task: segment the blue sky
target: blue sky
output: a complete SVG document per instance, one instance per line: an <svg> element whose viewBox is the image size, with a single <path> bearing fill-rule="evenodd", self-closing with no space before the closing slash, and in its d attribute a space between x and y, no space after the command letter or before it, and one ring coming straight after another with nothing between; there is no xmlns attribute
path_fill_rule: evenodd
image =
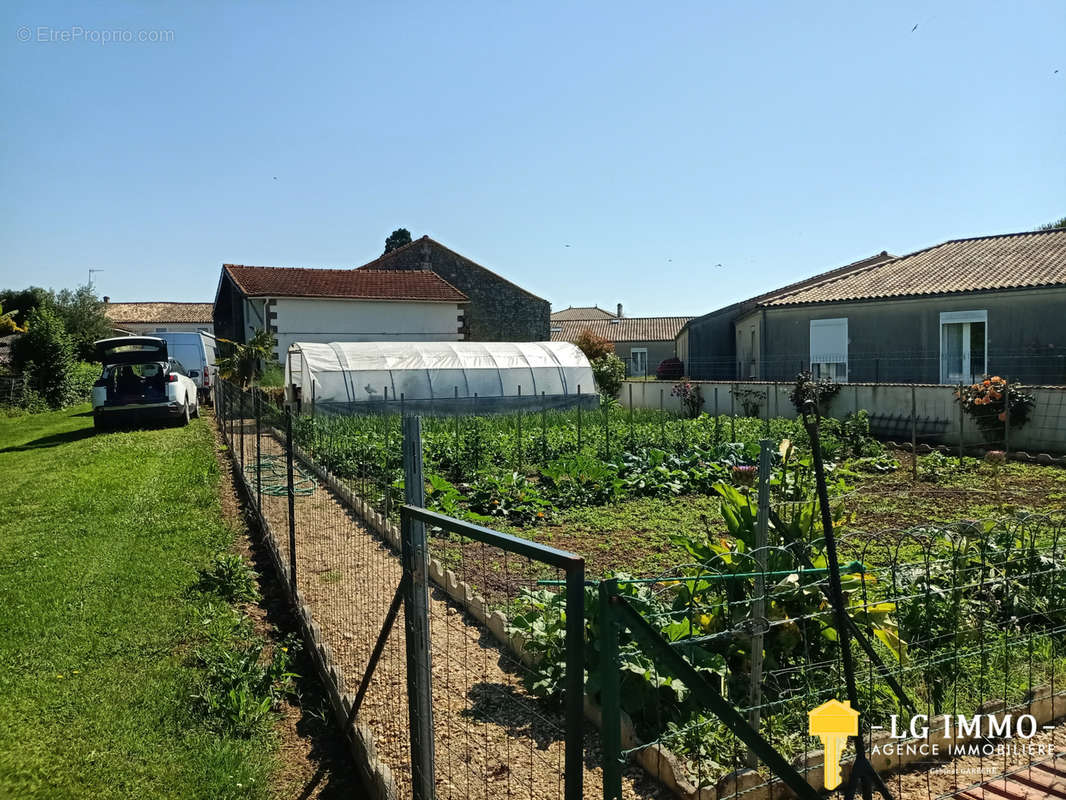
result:
<svg viewBox="0 0 1066 800"><path fill-rule="evenodd" d="M258 3L5 3L0 15L3 127L0 143L0 287L74 286L98 267L97 290L117 300L211 300L222 262L293 266L358 266L379 254L386 235L397 226L431 236L553 302L553 306L624 303L628 315L696 314L884 249L900 254L950 238L1025 230L1066 214L1066 2L851 2L499 3ZM115 31L136 41L101 42Z"/></svg>

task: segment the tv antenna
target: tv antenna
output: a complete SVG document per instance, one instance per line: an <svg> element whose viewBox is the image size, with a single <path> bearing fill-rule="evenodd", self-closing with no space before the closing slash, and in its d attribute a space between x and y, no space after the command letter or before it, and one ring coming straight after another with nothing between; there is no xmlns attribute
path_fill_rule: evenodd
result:
<svg viewBox="0 0 1066 800"><path fill-rule="evenodd" d="M93 268L88 268L89 280L89 286L92 287L94 282L94 274L104 271L103 269Z"/></svg>

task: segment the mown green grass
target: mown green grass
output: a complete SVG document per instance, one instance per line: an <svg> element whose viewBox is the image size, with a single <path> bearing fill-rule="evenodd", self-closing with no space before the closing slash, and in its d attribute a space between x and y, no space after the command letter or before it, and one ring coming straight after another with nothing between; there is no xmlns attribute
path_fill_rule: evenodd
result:
<svg viewBox="0 0 1066 800"><path fill-rule="evenodd" d="M276 750L267 731L244 740L210 732L189 701L198 673L188 650L195 639L194 613L202 599L194 589L199 569L232 543L233 533L223 523L218 492L219 476L211 430L199 419L188 427L135 430L94 436L86 406L59 412L0 420L0 632L0 796L26 798L217 798L266 796Z"/></svg>

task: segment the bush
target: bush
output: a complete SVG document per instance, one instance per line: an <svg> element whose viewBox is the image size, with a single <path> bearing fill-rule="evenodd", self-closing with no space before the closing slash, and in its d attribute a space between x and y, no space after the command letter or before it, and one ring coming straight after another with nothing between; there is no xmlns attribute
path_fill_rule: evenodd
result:
<svg viewBox="0 0 1066 800"><path fill-rule="evenodd" d="M688 380L675 384L671 392L671 396L679 397L682 408L685 417L691 419L698 417L701 412L704 402L700 385L692 383Z"/></svg>
<svg viewBox="0 0 1066 800"><path fill-rule="evenodd" d="M610 353L603 357L591 362L593 374L600 393L606 398L615 398L618 394L625 376L625 364L615 353Z"/></svg>
<svg viewBox="0 0 1066 800"><path fill-rule="evenodd" d="M656 378L662 380L679 380L683 375L683 364L681 360L675 357L664 359L659 365L656 370Z"/></svg>
<svg viewBox="0 0 1066 800"><path fill-rule="evenodd" d="M74 349L72 341L59 317L49 308L44 307L33 310L28 321L28 331L16 341L15 362L23 366L23 372L27 382L27 388L39 393L50 408L57 409L65 407L77 401L77 389L74 376Z"/></svg>
<svg viewBox="0 0 1066 800"><path fill-rule="evenodd" d="M93 385L100 376L102 371L100 365L92 362L79 361L74 364L72 370L72 388L76 402L85 402L91 399Z"/></svg>
<svg viewBox="0 0 1066 800"><path fill-rule="evenodd" d="M986 377L981 381L955 391L955 399L961 403L964 410L976 423L989 441L996 441L1003 437L1007 419L1007 405L1009 401L1010 425L1012 429L1020 427L1025 424L1035 403L1035 398L1014 384L1009 384L1000 376Z"/></svg>
<svg viewBox="0 0 1066 800"><path fill-rule="evenodd" d="M614 346L609 340L594 333L590 329L586 329L579 334L574 343L585 355L591 363L614 353Z"/></svg>

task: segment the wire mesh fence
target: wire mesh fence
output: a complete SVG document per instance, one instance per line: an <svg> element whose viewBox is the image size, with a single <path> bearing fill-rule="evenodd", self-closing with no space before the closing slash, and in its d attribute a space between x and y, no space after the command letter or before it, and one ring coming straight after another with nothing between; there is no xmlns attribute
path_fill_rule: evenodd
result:
<svg viewBox="0 0 1066 800"><path fill-rule="evenodd" d="M811 786L833 788L849 775L859 734L867 758L895 797L948 797L1000 774L1052 761L1066 746L1066 730L1051 724L1065 713L1062 637L1066 620L1066 576L1061 562L1062 522L1045 516L999 519L879 534L855 533L840 539L842 592L846 602L859 702L853 730L842 727L837 741L812 738L813 714L835 712L834 702L847 699L839 626L830 603L826 554L813 501L791 501L779 494L763 507L751 491L739 490L722 498L732 512L731 539L692 541L693 563L652 578L608 580L600 594L598 634L606 639L589 647L600 653L599 680L612 686L604 691L604 724L618 729L604 741L615 745L616 765L637 762L690 797L794 797L786 781L790 771ZM698 675L728 706L722 714L695 690ZM752 747L745 730L759 734L765 748ZM691 670L685 673L672 660L681 655ZM787 770L773 763L774 754L784 757ZM836 782L838 755L845 758Z"/></svg>
<svg viewBox="0 0 1066 800"><path fill-rule="evenodd" d="M219 423L283 579L311 629L338 707L353 718L377 767L382 796L581 798L585 782L582 672L579 666L569 671L576 683L566 686L567 661L581 665L581 626L559 631L563 644L557 702L546 703L532 691L531 659L516 624L539 580L547 576L561 584L561 604L577 621L583 617L583 561L576 556L424 510L419 487L413 498L405 476L416 459L405 453L404 416L392 413L347 417L319 413L295 417L263 396L221 383L217 399ZM589 791L599 796L602 784L590 766ZM428 539L418 547L416 532L429 529ZM418 628L424 630L424 647L419 645Z"/></svg>
<svg viewBox="0 0 1066 800"><path fill-rule="evenodd" d="M987 374L1009 375L1012 379L1035 385L1066 385L1066 354L1060 346L1034 348L992 349L986 359L975 354L964 361L958 352L953 359L937 350L887 350L871 352L819 353L784 353L739 359L731 357L691 358L684 362L685 373L694 379L707 380L742 381L748 380L789 381L799 372L813 371L817 376L857 382L888 383L974 383ZM654 376L655 369L653 365L649 371Z"/></svg>
<svg viewBox="0 0 1066 800"><path fill-rule="evenodd" d="M570 409L526 403L509 413L481 414L462 402L420 417L423 496L412 499L402 398L364 413L320 403L292 416L262 395L219 386L218 419L296 602L307 610L328 653L337 697L359 698L355 721L373 736L373 753L398 796L427 796L416 719L431 719L431 793L439 797L571 797L576 751L584 796L789 797L783 769L702 698L666 655L681 656L745 724L809 786L825 780L823 745L808 734L809 712L823 702L844 699L839 634L825 590L828 572L809 465L787 454L810 445L802 423L777 412L769 393L754 416L737 395L719 394L717 412L689 420L666 407L643 409L608 404ZM970 742L956 720L976 713L1032 715L1040 727L1034 742L1062 750L1061 730L1043 728L1066 711L1061 694L1064 579L1060 562L1061 524L1047 518L1031 517L840 537L841 573L854 645L863 748L897 797L937 797L1041 759L1041 752L948 753L947 747ZM636 492L651 473L674 493L705 492L726 479L722 506L733 511L728 536L692 534L687 566L579 589L570 556L490 529L532 523L568 497L580 502L607 503L617 479ZM423 527L425 647L412 663L411 620L404 592L404 546L412 521ZM951 716L951 736L938 739L948 767L933 768L910 735L910 720L926 715L932 732ZM864 434L850 410L840 419L823 419L822 452L845 451ZM764 452L772 469L764 504L746 476ZM630 606L659 641L634 634L635 620L610 615L616 601ZM604 727L602 738L574 718L574 698ZM421 675L427 706L419 716L408 706ZM569 650L576 618L582 625L584 654ZM916 759L928 768L911 774L897 768ZM846 778L857 740L843 748ZM911 755L891 750L901 742L916 749Z"/></svg>

